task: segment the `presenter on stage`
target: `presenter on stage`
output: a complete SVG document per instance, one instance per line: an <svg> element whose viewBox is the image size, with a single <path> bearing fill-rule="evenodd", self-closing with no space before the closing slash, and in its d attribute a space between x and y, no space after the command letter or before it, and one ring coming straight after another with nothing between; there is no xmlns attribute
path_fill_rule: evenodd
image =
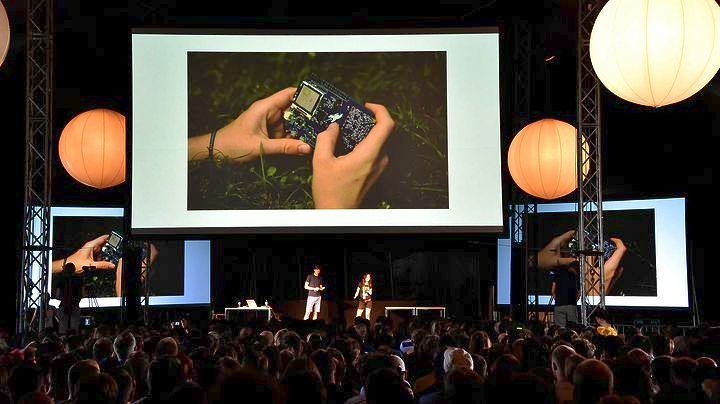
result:
<svg viewBox="0 0 720 404"><path fill-rule="evenodd" d="M303 319L307 321L312 313L312 320L316 320L320 311L322 297L321 292L325 290L322 277L320 277L321 268L319 264L315 264L313 267L313 273L307 276L304 287L308 292L308 296L306 306L306 311Z"/></svg>
<svg viewBox="0 0 720 404"><path fill-rule="evenodd" d="M363 313L366 319L370 320L370 315L372 307L372 277L370 273L364 273L355 292L354 299L359 299L356 317L363 317Z"/></svg>

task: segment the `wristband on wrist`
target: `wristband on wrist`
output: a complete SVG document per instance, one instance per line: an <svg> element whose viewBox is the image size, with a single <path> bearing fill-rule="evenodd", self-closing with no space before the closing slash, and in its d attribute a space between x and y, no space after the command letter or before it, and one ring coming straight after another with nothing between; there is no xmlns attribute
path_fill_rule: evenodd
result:
<svg viewBox="0 0 720 404"><path fill-rule="evenodd" d="M218 130L219 129L213 129L210 133L210 138L208 148L208 156L209 160L214 161L214 146L215 140Z"/></svg>

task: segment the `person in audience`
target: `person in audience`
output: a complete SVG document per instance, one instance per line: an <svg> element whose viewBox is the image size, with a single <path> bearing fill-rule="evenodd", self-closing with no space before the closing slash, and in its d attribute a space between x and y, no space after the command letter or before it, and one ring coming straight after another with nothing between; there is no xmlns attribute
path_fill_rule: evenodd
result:
<svg viewBox="0 0 720 404"><path fill-rule="evenodd" d="M552 385L547 383L540 377L531 373L520 372L513 375L510 382L511 387L506 398L509 403L524 403L551 404L555 401L552 391Z"/></svg>
<svg viewBox="0 0 720 404"><path fill-rule="evenodd" d="M321 374L314 362L306 357L301 357L292 359L280 381L285 404L322 403L327 397L327 391L323 383Z"/></svg>
<svg viewBox="0 0 720 404"><path fill-rule="evenodd" d="M155 354L156 358L173 358L177 357L179 349L177 341L171 337L167 337L160 340L157 345Z"/></svg>
<svg viewBox="0 0 720 404"><path fill-rule="evenodd" d="M649 361L647 361L647 366L644 360L639 360L629 355L627 355L616 361L612 366L614 384L613 388L613 392L621 396L633 396L639 400L642 404L650 404L652 396L652 385L649 370Z"/></svg>
<svg viewBox="0 0 720 404"><path fill-rule="evenodd" d="M573 374L574 396L576 404L595 404L603 397L613 393L613 374L610 368L604 362L594 359L586 359L577 366Z"/></svg>
<svg viewBox="0 0 720 404"><path fill-rule="evenodd" d="M115 337L113 344L113 351L115 355L115 358L120 366L124 365L136 348L136 341L134 335L130 332L124 332Z"/></svg>
<svg viewBox="0 0 720 404"><path fill-rule="evenodd" d="M586 359L586 358L576 353L566 358L565 365L565 373L567 380L572 381L574 377L575 370L580 363Z"/></svg>
<svg viewBox="0 0 720 404"><path fill-rule="evenodd" d="M80 380L78 387L78 395L75 402L78 404L113 404L118 402L118 386L112 377L106 373L101 373Z"/></svg>
<svg viewBox="0 0 720 404"><path fill-rule="evenodd" d="M573 401L573 388L572 379L569 378L566 372L566 367L567 359L576 353L572 348L566 345L559 345L552 351L551 358L551 367L554 378L555 386L555 393L558 403L569 403Z"/></svg>
<svg viewBox="0 0 720 404"><path fill-rule="evenodd" d="M455 368L464 367L473 370L473 363L471 355L468 352L461 348L449 348L445 350L443 364L444 374Z"/></svg>
<svg viewBox="0 0 720 404"><path fill-rule="evenodd" d="M112 377L115 382L117 386L117 403L125 404L131 402L134 394L134 383L132 378L128 372L124 369L120 367L111 370L108 374Z"/></svg>
<svg viewBox="0 0 720 404"><path fill-rule="evenodd" d="M717 402L720 397L720 374L715 347L719 330L708 327L687 330L679 349L670 347L670 338L628 329L628 334L604 335L595 327L568 329L531 323L521 325L508 319L493 323L474 323L449 319L426 321L413 317L397 325L380 316L372 326L363 318L346 328L337 323L319 324L254 321L236 324L214 319L204 329L193 323L185 333L166 326L143 324L125 328L103 325L81 334L59 335L51 331L24 347L0 347L0 404L13 402L32 403L56 402L79 403L195 403L206 404L237 402L285 404L292 403L354 404L385 403L453 404L458 403L624 403ZM394 350L407 340L413 341L413 350Z"/></svg>
<svg viewBox="0 0 720 404"><path fill-rule="evenodd" d="M366 404L410 404L414 403L414 398L411 390L398 372L391 368L384 367L369 374L366 389Z"/></svg>
<svg viewBox="0 0 720 404"><path fill-rule="evenodd" d="M281 395L275 383L266 377L255 372L244 370L239 370L231 375L220 384L218 393L212 402L215 404L234 404L240 402L244 402L256 404L277 404L281 402ZM293 402L302 403L320 403L320 401L315 401L316 397L311 394L312 386L307 386L310 394L305 395L299 391L293 401L286 400L285 403ZM292 382L300 382L300 378ZM307 398L307 402L302 400Z"/></svg>
<svg viewBox="0 0 720 404"><path fill-rule="evenodd" d="M178 359L171 357L159 357L150 364L149 373L149 395L135 402L138 404L153 404L166 402L174 389L186 381L186 376L183 372L182 365Z"/></svg>
<svg viewBox="0 0 720 404"><path fill-rule="evenodd" d="M78 361L76 355L69 353L64 353L54 357L50 364L50 375L49 373L50 388L48 392L49 397L56 401L60 401L67 400L70 395L69 385L67 378L69 372L72 366Z"/></svg>
<svg viewBox="0 0 720 404"><path fill-rule="evenodd" d="M96 340L93 346L93 358L100 366L102 370L106 370L113 365L112 361L113 349L113 342L108 338L103 337Z"/></svg>
<svg viewBox="0 0 720 404"><path fill-rule="evenodd" d="M13 369L8 379L8 384L10 395L16 401L29 394L38 393L42 393L43 385L43 373L42 369L31 363L25 363Z"/></svg>
<svg viewBox="0 0 720 404"><path fill-rule="evenodd" d="M86 359L78 362L71 366L68 373L67 379L69 394L69 401L73 403L77 402L79 394L80 381L89 378L96 376L100 374L100 367L96 361L91 359Z"/></svg>

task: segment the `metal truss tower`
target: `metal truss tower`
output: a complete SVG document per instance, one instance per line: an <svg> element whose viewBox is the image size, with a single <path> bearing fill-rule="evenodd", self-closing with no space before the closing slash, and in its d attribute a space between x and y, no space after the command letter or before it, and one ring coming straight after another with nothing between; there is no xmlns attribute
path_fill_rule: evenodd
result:
<svg viewBox="0 0 720 404"><path fill-rule="evenodd" d="M514 73L513 78L513 131L510 136L509 144L513 136L529 123L531 112L532 42L532 27L527 18L516 18L513 22L514 47L513 58ZM530 255L527 233L528 223L528 214L536 213L536 204L530 203L527 195L513 184L512 189L510 212L510 237L513 254L512 255L512 271L518 271L520 275L513 278L521 281L523 288L513 288L514 292L519 290L522 295L520 299L512 299L521 303L515 315L523 319L527 319L531 311L528 310L528 275ZM536 300L532 304L537 305Z"/></svg>
<svg viewBox="0 0 720 404"><path fill-rule="evenodd" d="M580 266L581 322L585 325L589 325L594 309L605 306L604 269L604 259L602 255L603 243L602 176L602 153L601 90L600 83L593 69L590 57L590 37L595 19L607 0L578 0L577 84L578 156L578 230L577 237L581 253Z"/></svg>
<svg viewBox="0 0 720 404"><path fill-rule="evenodd" d="M31 333L45 329L45 307L47 303L43 296L48 290L48 275L50 268L50 214L51 202L53 103L53 0L27 0L26 77L25 181L24 192L23 232L21 250L21 270L18 277L16 333L24 339ZM35 320L31 322L27 318L31 310L36 310Z"/></svg>

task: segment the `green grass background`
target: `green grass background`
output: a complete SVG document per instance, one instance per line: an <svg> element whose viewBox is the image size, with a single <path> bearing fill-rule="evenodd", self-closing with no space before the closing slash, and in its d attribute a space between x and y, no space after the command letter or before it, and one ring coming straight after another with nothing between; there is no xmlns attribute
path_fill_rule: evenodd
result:
<svg viewBox="0 0 720 404"><path fill-rule="evenodd" d="M289 86L296 86L312 72L342 89L359 102L372 102L385 105L396 123L396 129L385 146L391 163L362 203L361 208L448 209L446 52L271 53L227 53L189 52L188 57L188 125L190 137L205 134L230 122L253 102ZM311 190L312 166L310 157L265 156L254 161L239 164L222 157L213 161L190 162L188 173L188 210L282 209L313 209Z"/></svg>

